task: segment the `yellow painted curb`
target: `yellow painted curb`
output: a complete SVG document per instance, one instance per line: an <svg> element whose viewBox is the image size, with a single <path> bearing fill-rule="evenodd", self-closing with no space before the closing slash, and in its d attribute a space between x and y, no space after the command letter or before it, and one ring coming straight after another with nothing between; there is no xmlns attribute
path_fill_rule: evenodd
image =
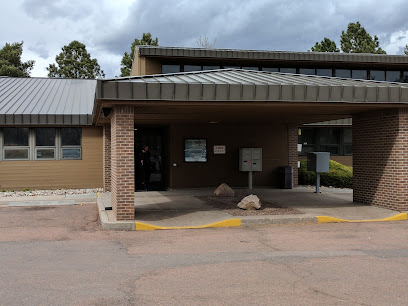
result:
<svg viewBox="0 0 408 306"><path fill-rule="evenodd" d="M97 197L100 197L100 193L98 191L97 193Z"/></svg>
<svg viewBox="0 0 408 306"><path fill-rule="evenodd" d="M318 222L319 223L331 223L350 222L354 223L369 222L378 222L393 221L397 221L408 220L408 216L407 213L402 213L389 217L381 219L365 220L348 220L342 219L326 216L317 216Z"/></svg>
<svg viewBox="0 0 408 306"><path fill-rule="evenodd" d="M241 219L229 219L225 220L209 224L197 226L193 226L173 227L164 227L143 223L139 222L135 222L135 229L138 230L160 230L181 229L195 229L206 228L227 227L240 227L241 225Z"/></svg>

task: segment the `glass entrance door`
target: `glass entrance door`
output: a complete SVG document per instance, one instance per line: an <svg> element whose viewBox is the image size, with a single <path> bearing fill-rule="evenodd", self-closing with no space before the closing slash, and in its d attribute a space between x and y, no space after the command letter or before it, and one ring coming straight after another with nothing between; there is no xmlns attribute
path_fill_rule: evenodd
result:
<svg viewBox="0 0 408 306"><path fill-rule="evenodd" d="M135 191L156 191L165 190L165 178L164 171L165 173L164 160L165 162L164 153L164 128L158 127L141 127L135 126Z"/></svg>

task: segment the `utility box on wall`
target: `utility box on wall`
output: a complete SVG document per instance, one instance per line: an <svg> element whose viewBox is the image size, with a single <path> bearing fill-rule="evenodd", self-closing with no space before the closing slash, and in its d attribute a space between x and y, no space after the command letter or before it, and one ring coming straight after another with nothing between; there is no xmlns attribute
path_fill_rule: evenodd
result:
<svg viewBox="0 0 408 306"><path fill-rule="evenodd" d="M251 171L262 171L262 148L242 148L240 149L239 158L239 170L248 172Z"/></svg>
<svg viewBox="0 0 408 306"><path fill-rule="evenodd" d="M330 153L326 152L312 152L307 154L307 169L308 171L312 171L318 173L329 172L329 167Z"/></svg>

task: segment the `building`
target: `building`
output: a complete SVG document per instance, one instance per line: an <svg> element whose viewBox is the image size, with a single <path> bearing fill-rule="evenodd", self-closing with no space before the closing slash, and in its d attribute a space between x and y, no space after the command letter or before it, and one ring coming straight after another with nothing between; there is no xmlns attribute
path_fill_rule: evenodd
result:
<svg viewBox="0 0 408 306"><path fill-rule="evenodd" d="M111 191L113 208L118 220L133 219L135 190L138 185L140 166L138 158L142 145L149 144L152 154L152 168L151 183L153 188L192 188L216 186L223 182L238 187L247 186L247 175L238 169L239 148L258 147L263 149L263 171L254 175L254 186L262 187L278 185L278 167L289 165L294 168L294 184L297 185L297 173L299 126L323 121L326 128L349 118L353 118L354 201L396 209L408 209L407 191L408 170L406 166L408 131L408 86L403 83L301 74L283 73L283 68L308 69L329 69L336 74L366 69L366 76L378 75L372 71L383 71L385 76L399 73L401 81L408 66L405 56L217 50L152 47L140 47L136 53L131 77L99 80L73 80L38 78L21 79L0 77L0 189L102 187ZM181 71L194 64L201 69L192 71L168 72L169 66L179 65ZM343 139L342 150L347 150L346 134ZM330 142L317 145L337 146L341 145ZM263 71L279 68L281 72ZM226 68L226 63L239 68ZM255 71L244 67L259 67Z"/></svg>

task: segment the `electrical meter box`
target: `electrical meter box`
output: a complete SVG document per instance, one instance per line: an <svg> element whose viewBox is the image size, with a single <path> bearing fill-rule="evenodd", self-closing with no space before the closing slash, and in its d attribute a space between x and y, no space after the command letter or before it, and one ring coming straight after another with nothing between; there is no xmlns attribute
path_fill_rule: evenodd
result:
<svg viewBox="0 0 408 306"><path fill-rule="evenodd" d="M317 173L329 172L329 167L330 153L328 152L312 152L307 154L307 170L309 171L313 171Z"/></svg>
<svg viewBox="0 0 408 306"><path fill-rule="evenodd" d="M242 148L240 149L239 160L240 164L239 165L239 170L242 171L262 171L262 148Z"/></svg>

